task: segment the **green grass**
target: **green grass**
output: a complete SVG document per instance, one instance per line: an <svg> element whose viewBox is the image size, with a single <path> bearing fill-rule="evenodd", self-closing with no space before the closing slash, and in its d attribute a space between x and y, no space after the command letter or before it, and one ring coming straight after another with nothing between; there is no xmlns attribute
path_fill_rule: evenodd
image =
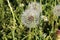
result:
<svg viewBox="0 0 60 40"><path fill-rule="evenodd" d="M0 0L0 40L55 40L56 38L56 30L57 32L59 25L60 27L60 19L55 15L53 13L52 9L58 4L60 4L60 2L56 0L9 0L11 1L7 0ZM40 25L39 23L38 27L34 28L28 28L24 26L21 22L21 15L26 8L27 8L29 3L33 1L33 2L37 2L41 3L42 7L42 14L40 15L44 15L48 17L49 20L50 21L46 22L42 20L40 20ZM24 4L24 6L20 7L20 4ZM45 31L47 35L44 36L43 34L44 34Z"/></svg>

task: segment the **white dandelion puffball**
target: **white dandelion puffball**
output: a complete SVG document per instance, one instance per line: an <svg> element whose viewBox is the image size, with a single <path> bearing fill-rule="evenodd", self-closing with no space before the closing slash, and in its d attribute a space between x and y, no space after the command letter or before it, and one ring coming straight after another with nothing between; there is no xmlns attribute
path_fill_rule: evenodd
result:
<svg viewBox="0 0 60 40"><path fill-rule="evenodd" d="M60 16L60 5L56 5L53 10L53 12L56 16Z"/></svg>
<svg viewBox="0 0 60 40"><path fill-rule="evenodd" d="M39 13L38 13L34 10L25 10L21 16L21 20L24 25L29 28L33 28L37 26L38 23L39 25Z"/></svg>
<svg viewBox="0 0 60 40"><path fill-rule="evenodd" d="M32 3L29 3L28 7L32 10L34 10L38 12L41 12L42 11L40 3L34 2L30 2Z"/></svg>

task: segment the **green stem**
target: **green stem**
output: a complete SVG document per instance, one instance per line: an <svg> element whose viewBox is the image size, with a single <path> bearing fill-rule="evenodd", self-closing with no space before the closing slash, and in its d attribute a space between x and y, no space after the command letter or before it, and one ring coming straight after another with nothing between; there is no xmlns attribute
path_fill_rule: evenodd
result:
<svg viewBox="0 0 60 40"><path fill-rule="evenodd" d="M41 10L41 16L42 14L42 0L40 0L40 4Z"/></svg>
<svg viewBox="0 0 60 40"><path fill-rule="evenodd" d="M14 34L14 30L12 30L12 32L13 40L15 40Z"/></svg>
<svg viewBox="0 0 60 40"><path fill-rule="evenodd" d="M15 28L14 30L15 26L15 16L13 10L9 1L10 0L7 0L8 4L9 7L12 13L13 19L13 25L12 32L13 40L15 40L14 34Z"/></svg>
<svg viewBox="0 0 60 40"><path fill-rule="evenodd" d="M36 2L36 0L33 1Z"/></svg>
<svg viewBox="0 0 60 40"><path fill-rule="evenodd" d="M55 7L56 5L56 0L55 1Z"/></svg>

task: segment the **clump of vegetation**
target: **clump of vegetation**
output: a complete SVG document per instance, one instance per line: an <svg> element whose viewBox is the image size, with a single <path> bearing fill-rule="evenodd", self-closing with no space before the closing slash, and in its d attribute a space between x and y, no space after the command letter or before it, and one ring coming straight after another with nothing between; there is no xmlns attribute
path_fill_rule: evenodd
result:
<svg viewBox="0 0 60 40"><path fill-rule="evenodd" d="M56 35L57 37L57 34L60 35L59 33L60 33L59 29L60 29L60 1L58 0L0 0L0 40L56 40L57 39ZM22 14L24 14L24 18L22 20ZM34 3L36 3L38 4L34 6ZM26 19L28 19L28 21L24 19L28 18ZM57 29L59 31L56 33ZM32 12L32 16L30 15ZM25 18L25 16L29 16L27 17ZM32 23L33 20L33 25ZM37 27L32 27L35 26ZM59 6L57 6L58 4ZM59 8L56 8L57 7ZM35 24L37 25L34 25Z"/></svg>

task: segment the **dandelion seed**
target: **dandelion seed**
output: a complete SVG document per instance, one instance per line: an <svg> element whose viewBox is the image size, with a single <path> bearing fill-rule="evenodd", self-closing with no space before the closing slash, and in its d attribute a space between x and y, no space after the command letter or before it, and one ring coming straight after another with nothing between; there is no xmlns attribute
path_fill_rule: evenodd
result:
<svg viewBox="0 0 60 40"><path fill-rule="evenodd" d="M53 10L53 12L56 16L60 16L60 5L56 5Z"/></svg>

